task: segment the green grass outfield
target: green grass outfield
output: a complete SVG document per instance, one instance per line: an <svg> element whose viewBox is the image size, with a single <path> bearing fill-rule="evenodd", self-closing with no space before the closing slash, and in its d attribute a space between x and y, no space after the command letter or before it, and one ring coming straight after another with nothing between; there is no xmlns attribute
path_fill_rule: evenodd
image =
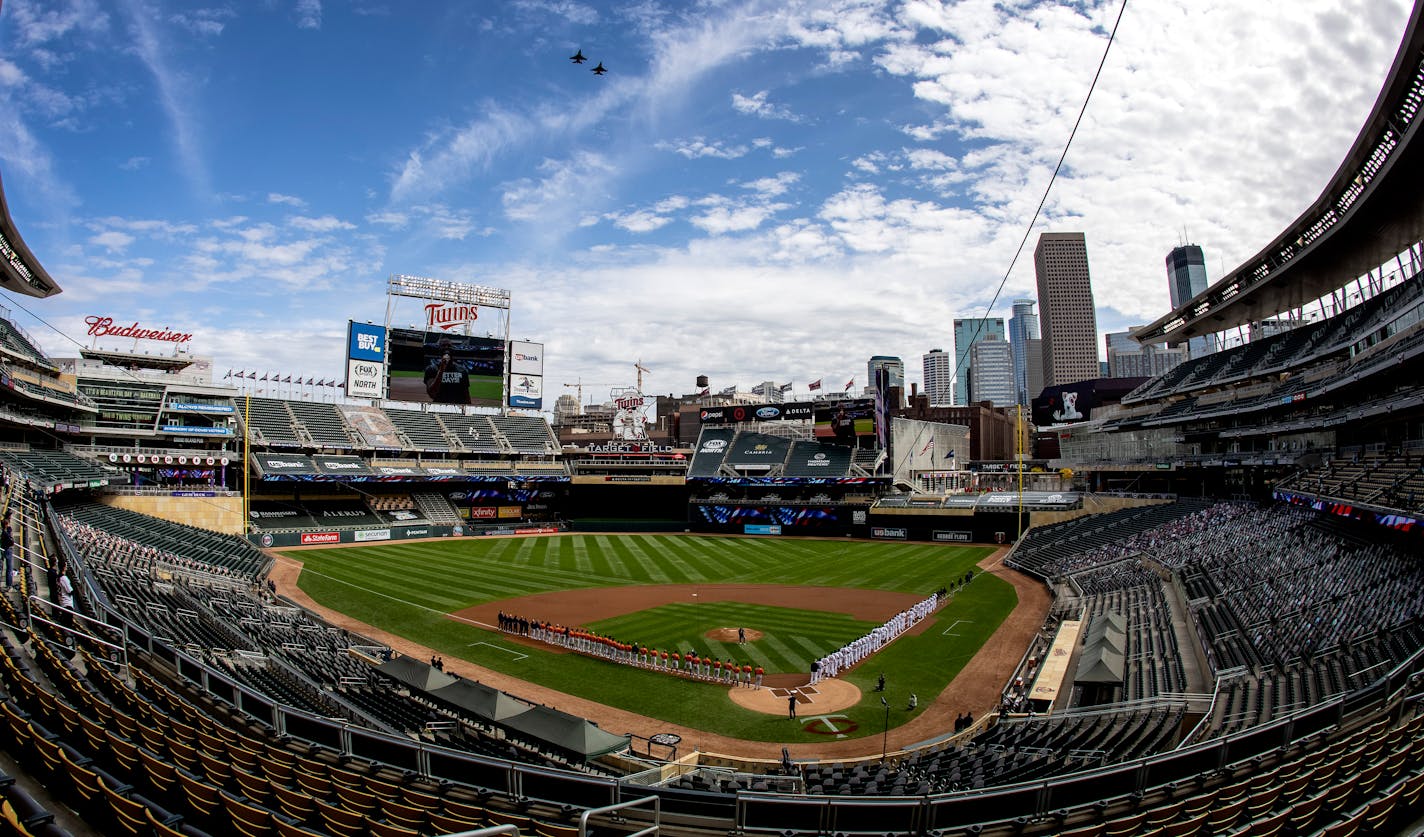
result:
<svg viewBox="0 0 1424 837"><path fill-rule="evenodd" d="M736 584L805 585L900 591L924 596L960 577L988 553L990 548L927 544L674 535L567 535L514 538L460 539L293 552L305 565L299 585L320 604L433 648L447 657L463 659L519 678L658 719L739 738L785 742L830 740L777 717L742 709L731 702L725 689L570 654L553 654L508 642L499 633L449 619L446 615L477 605L546 591L639 584ZM923 634L903 637L844 677L867 693L859 705L838 712L859 728L853 736L879 734L885 714L878 695L870 692L880 671L887 675L891 727L914 717L905 708L911 691L919 696L920 711L949 683L1018 602L1011 584L981 573L970 586L956 593ZM701 634L714 628L745 625L768 634L742 653L765 655L768 670L805 671L809 662L869 628L844 615L795 608L711 602L692 606L668 605L607 620L598 627L620 638L659 647L688 647L715 653Z"/></svg>

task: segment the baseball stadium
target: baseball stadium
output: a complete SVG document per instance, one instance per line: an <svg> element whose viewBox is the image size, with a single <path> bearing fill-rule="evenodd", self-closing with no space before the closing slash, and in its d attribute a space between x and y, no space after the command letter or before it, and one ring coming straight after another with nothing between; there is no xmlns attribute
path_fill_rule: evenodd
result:
<svg viewBox="0 0 1424 837"><path fill-rule="evenodd" d="M198 338L94 316L90 334L120 337L123 349L93 343L68 357L46 352L9 311L0 311L0 494L14 579L0 600L3 831L19 835L685 835L1328 835L1416 833L1424 810L1424 156L1417 117L1424 98L1424 5L1417 5L1371 114L1328 185L1296 220L1205 290L1133 334L1150 347L1248 328L1255 337L1155 374L1043 389L1032 412L983 405L939 409L883 380L875 398L754 401L701 389L681 398L644 393L641 362L601 408L549 421L543 344L511 338L508 290L399 273L387 281L387 313L351 312L340 381L216 374L201 355L135 351L139 341ZM40 309L62 288L25 244L0 193L0 287ZM400 306L428 314L424 328L404 328ZM1301 314L1289 330L1260 326Z"/></svg>

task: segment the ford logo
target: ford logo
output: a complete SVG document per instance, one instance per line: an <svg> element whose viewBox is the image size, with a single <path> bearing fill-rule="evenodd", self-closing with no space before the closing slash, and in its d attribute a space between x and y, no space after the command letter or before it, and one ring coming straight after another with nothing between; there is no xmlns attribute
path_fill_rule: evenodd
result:
<svg viewBox="0 0 1424 837"><path fill-rule="evenodd" d="M769 419L777 417L780 413L780 409L775 407L763 407L755 411L755 415L759 418L764 419Z"/></svg>

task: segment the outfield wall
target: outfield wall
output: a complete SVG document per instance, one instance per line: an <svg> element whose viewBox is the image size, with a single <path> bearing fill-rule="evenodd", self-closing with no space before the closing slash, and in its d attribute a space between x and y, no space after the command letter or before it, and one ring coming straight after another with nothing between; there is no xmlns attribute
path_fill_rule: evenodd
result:
<svg viewBox="0 0 1424 837"><path fill-rule="evenodd" d="M103 504L132 511L176 523L233 535L243 535L243 503L241 495L199 496L180 496L153 494L106 494L96 498Z"/></svg>

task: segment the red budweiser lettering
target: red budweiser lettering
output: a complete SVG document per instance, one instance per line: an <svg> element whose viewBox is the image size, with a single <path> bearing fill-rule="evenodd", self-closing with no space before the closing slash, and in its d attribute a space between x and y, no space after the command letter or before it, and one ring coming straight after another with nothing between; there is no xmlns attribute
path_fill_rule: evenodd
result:
<svg viewBox="0 0 1424 837"><path fill-rule="evenodd" d="M427 316L427 327L448 330L456 326L478 320L478 306L461 304L452 305L443 303L428 303L424 306Z"/></svg>
<svg viewBox="0 0 1424 837"><path fill-rule="evenodd" d="M168 329L157 330L142 328L136 322L129 325L115 326L113 318L90 315L84 320L88 326L88 334L95 337L108 336L154 340L178 343L191 341L192 334L175 332Z"/></svg>

